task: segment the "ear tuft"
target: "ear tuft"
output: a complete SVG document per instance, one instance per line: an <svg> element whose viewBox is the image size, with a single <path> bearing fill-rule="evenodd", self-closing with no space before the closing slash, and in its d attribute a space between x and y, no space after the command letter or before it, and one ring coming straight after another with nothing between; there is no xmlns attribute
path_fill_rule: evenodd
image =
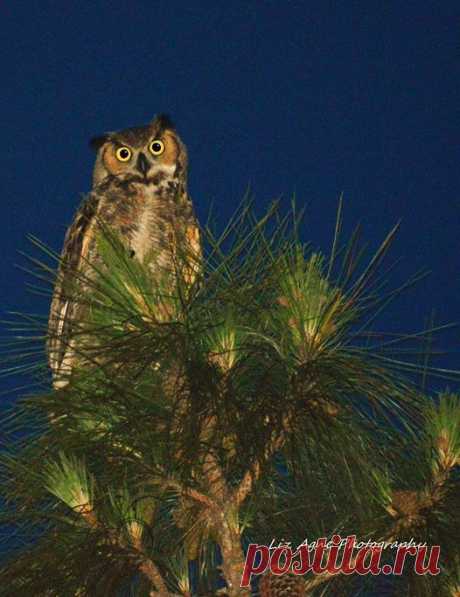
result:
<svg viewBox="0 0 460 597"><path fill-rule="evenodd" d="M106 143L109 137L105 134L106 135L102 135L94 137L89 141L89 145L93 150L98 151L103 144Z"/></svg>
<svg viewBox="0 0 460 597"><path fill-rule="evenodd" d="M175 129L175 126L172 120L169 115L165 114L159 114L154 118L152 122L159 125L160 129L164 130L167 129Z"/></svg>

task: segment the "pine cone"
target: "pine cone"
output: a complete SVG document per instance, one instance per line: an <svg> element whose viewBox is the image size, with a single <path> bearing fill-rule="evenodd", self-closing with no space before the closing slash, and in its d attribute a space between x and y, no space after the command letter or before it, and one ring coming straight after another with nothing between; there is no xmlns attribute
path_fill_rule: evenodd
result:
<svg viewBox="0 0 460 597"><path fill-rule="evenodd" d="M278 576L268 573L261 578L259 584L259 597L303 597L306 595L305 588L305 579L301 576L297 576L291 573L288 573Z"/></svg>

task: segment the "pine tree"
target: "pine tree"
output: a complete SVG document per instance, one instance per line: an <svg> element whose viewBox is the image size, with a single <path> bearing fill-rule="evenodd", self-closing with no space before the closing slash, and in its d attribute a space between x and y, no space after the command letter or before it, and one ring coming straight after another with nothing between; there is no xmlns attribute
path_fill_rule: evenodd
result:
<svg viewBox="0 0 460 597"><path fill-rule="evenodd" d="M0 568L0 595L86 596L251 595L251 590L240 585L248 543L268 545L275 539L299 545L307 538L355 535L363 540L394 542L408 540L441 546L439 576L417 575L409 565L400 576L314 575L253 576L253 589L263 597L287 595L458 595L460 591L460 481L460 399L449 391L433 398L425 395L417 381L421 372L417 354L400 348L421 340L433 330L382 340L371 328L378 313L402 289L388 290L381 266L398 227L393 228L367 265L355 233L347 244L340 243L341 208L329 259L299 240L300 216L295 211L282 218L276 204L259 220L245 203L220 235L208 225L203 228L206 255L197 279L190 284L188 255L182 255L166 274L153 280L146 264L137 263L115 235L102 227L99 240L105 266L88 281L75 280L75 298L86 303L85 316L72 331L79 359L68 386L53 391L45 377L43 321L27 316L16 324L16 345L5 350L6 371L42 374L41 390L20 400L3 421L2 486L2 520L8 537L16 536L15 547L9 545ZM52 283L55 269L46 260L33 258L39 278ZM424 365L424 372L441 375L442 371ZM384 559L391 562L392 550L385 550ZM52 259L56 256L35 241Z"/></svg>

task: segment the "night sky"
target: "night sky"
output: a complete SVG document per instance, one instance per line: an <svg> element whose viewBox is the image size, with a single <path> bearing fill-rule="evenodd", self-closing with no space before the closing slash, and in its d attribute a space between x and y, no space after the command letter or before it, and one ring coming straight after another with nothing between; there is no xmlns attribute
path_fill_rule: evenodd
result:
<svg viewBox="0 0 460 597"><path fill-rule="evenodd" d="M18 251L35 252L25 236L30 232L58 251L82 194L89 190L94 156L87 143L93 135L147 122L158 112L169 112L190 152L189 188L201 221L205 220L212 202L222 229L250 185L260 215L273 199L282 197L282 209L287 209L294 192L299 206L307 205L303 238L327 253L331 245L339 196L343 192L346 235L361 221L364 239L374 250L397 221L403 220L388 263L401 259L392 276L395 286L421 268L431 270L431 275L401 297L374 326L378 330L412 332L422 329L434 309L436 324L458 321L460 240L460 151L460 7L458 2L269 2L100 2L2 2L0 7L2 148L1 187L4 231L0 238L1 264L0 271L1 309L46 313L47 303L27 291L24 284L31 279L14 264L25 264ZM439 346L457 351L459 330L439 336ZM458 368L458 352L436 362L440 366Z"/></svg>

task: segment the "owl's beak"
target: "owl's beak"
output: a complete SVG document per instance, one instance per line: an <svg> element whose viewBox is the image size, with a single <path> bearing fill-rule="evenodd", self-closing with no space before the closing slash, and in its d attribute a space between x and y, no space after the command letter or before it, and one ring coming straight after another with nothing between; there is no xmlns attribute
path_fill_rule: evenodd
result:
<svg viewBox="0 0 460 597"><path fill-rule="evenodd" d="M141 152L138 156L138 158L136 163L136 167L145 177L149 170L151 166L151 165L143 153Z"/></svg>

